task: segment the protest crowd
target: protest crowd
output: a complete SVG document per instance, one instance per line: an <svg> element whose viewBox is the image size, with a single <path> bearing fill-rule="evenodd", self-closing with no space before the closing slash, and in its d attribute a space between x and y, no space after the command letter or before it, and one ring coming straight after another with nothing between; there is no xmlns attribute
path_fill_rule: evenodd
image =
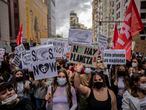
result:
<svg viewBox="0 0 146 110"><path fill-rule="evenodd" d="M102 110L100 109L107 110L146 110L146 61L145 57L141 54L137 53L133 53L131 61L128 61L124 64L115 65L105 64L101 56L97 57L95 66L93 67L87 66L79 62L77 63L71 63L68 59L62 58L56 59L56 76L54 77L40 78L36 78L34 72L28 68L22 69L22 62L18 67L13 61L17 55L13 53L5 53L3 57L3 61L1 62L0 75L0 110L60 110Z"/></svg>
<svg viewBox="0 0 146 110"><path fill-rule="evenodd" d="M145 55L141 52L135 52L132 48L132 37L138 34L143 28L142 24L140 20L132 21L139 18L135 11L133 7L134 0L131 0L129 7L127 9L125 16L123 23L124 24L121 29L121 33L118 37L116 43L113 48L107 47L104 36L99 36L98 46L88 42L88 38L86 42L78 42L69 44L69 42L58 39L49 39L39 45L34 46L29 49L25 48L22 42L16 46L14 51L8 54L4 48L0 48L0 110L146 110L146 59ZM80 37L80 30L71 30L76 36ZM87 36L85 32L81 36ZM133 25L132 23L138 23ZM122 42L123 45L119 44ZM75 36L72 38L75 39ZM99 47L102 45L102 48Z"/></svg>

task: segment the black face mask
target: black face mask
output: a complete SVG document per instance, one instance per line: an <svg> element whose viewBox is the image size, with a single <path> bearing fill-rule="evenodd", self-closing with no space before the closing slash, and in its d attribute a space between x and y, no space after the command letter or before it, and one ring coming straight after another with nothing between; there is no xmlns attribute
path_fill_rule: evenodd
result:
<svg viewBox="0 0 146 110"><path fill-rule="evenodd" d="M57 66L57 70L60 70L61 68L61 66Z"/></svg>
<svg viewBox="0 0 146 110"><path fill-rule="evenodd" d="M23 77L16 77L16 81L19 82L23 81Z"/></svg>
<svg viewBox="0 0 146 110"><path fill-rule="evenodd" d="M125 74L126 76L125 71L119 71L117 72L118 76L125 76Z"/></svg>
<svg viewBox="0 0 146 110"><path fill-rule="evenodd" d="M102 89L100 88L104 87L104 83L102 82L95 82L93 87L97 89Z"/></svg>

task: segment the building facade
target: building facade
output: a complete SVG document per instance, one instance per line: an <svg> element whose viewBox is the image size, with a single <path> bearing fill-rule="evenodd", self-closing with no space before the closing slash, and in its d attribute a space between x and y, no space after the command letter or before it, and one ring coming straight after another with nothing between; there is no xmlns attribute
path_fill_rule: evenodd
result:
<svg viewBox="0 0 146 110"><path fill-rule="evenodd" d="M16 39L19 29L19 24L20 26L19 21L19 5L18 0L8 0L9 8L9 18L10 32L10 44L12 48L13 51L16 45Z"/></svg>
<svg viewBox="0 0 146 110"><path fill-rule="evenodd" d="M87 29L87 28L84 24L80 23L79 22L79 17L76 15L78 14L73 11L71 11L70 14L70 29Z"/></svg>
<svg viewBox="0 0 146 110"><path fill-rule="evenodd" d="M56 15L55 11L56 5L55 0L47 0L48 12L48 37L55 36L56 34Z"/></svg>
<svg viewBox="0 0 146 110"><path fill-rule="evenodd" d="M10 32L9 17L9 9L8 0L0 0L0 48L2 48L6 49L7 52L10 52L11 51L10 42Z"/></svg>
<svg viewBox="0 0 146 110"><path fill-rule="evenodd" d="M23 37L24 37L26 41L34 43L40 43L40 39L43 38L48 38L48 25L47 23L48 19L47 21L48 15L48 9L46 3L43 2L45 1L39 0L19 0L19 6L20 20L20 24L24 25L23 26Z"/></svg>
<svg viewBox="0 0 146 110"><path fill-rule="evenodd" d="M92 5L93 9L92 7L92 25L93 37L93 41L96 42L97 40L98 35L100 34L108 37L109 39L112 36L111 33L113 31L114 23L114 0L93 0Z"/></svg>
<svg viewBox="0 0 146 110"><path fill-rule="evenodd" d="M125 12L129 4L130 0L93 0L92 7L93 5L93 18L92 16L93 24L92 28L93 30L93 38L96 42L96 38L98 34L101 34L107 36L111 39L112 39L114 31L114 26L116 22L118 26L119 31L122 25L122 20L123 22ZM135 0L136 5L141 16L142 21L144 25L144 30L140 33L139 37L134 37L133 41L135 42L135 51L141 51L145 53L146 55L146 49L145 51L146 45L146 41L145 43L146 37L146 0ZM140 46L143 45L145 46Z"/></svg>
<svg viewBox="0 0 146 110"><path fill-rule="evenodd" d="M73 11L71 11L70 14L70 28L74 29L77 28L78 28L79 20L78 16L76 15L78 14Z"/></svg>

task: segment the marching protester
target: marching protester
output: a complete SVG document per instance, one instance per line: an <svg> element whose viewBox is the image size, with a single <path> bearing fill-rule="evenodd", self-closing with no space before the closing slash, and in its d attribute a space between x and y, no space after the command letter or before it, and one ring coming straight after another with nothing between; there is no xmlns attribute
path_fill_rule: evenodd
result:
<svg viewBox="0 0 146 110"><path fill-rule="evenodd" d="M105 80L103 74L103 73L96 72L93 74L92 72L92 78L91 76L89 87L82 85L80 81L80 77L79 75L83 67L83 65L81 64L77 64L75 68L76 71L74 80L74 84L77 90L79 91L87 97L88 105L89 109L92 110L117 110L116 99L115 95L111 90L106 87Z"/></svg>
<svg viewBox="0 0 146 110"><path fill-rule="evenodd" d="M30 86L31 82L29 80L25 80L25 76L23 71L21 70L16 70L14 73L15 77L14 75L14 82L13 80L15 90L16 90L17 95L18 93L18 97L23 97L31 99L30 98L30 93L29 95L30 90Z"/></svg>
<svg viewBox="0 0 146 110"><path fill-rule="evenodd" d="M51 91L48 91L48 92L45 98L46 99L46 103L48 103L47 109L48 110L48 108L51 108L51 107L48 106L52 106L52 108L52 110L76 110L77 106L77 101L75 89L71 86L69 80L66 70L62 69L58 71L58 76L54 79L54 83L53 83Z"/></svg>
<svg viewBox="0 0 146 110"><path fill-rule="evenodd" d="M4 80L0 80L0 110L33 110L32 105L29 99L25 98L22 98L18 97L18 96L13 87L12 84L11 84L7 82L2 81Z"/></svg>
<svg viewBox="0 0 146 110"><path fill-rule="evenodd" d="M130 78L135 72L135 68L131 67L128 68L128 74Z"/></svg>
<svg viewBox="0 0 146 110"><path fill-rule="evenodd" d="M122 109L125 110L146 110L146 75L137 73L136 73L132 75L130 80L129 89L127 89L123 95L122 105Z"/></svg>
<svg viewBox="0 0 146 110"><path fill-rule="evenodd" d="M118 110L121 110L122 100L123 96L123 92L124 93L126 89L126 85L128 82L127 83L128 79L127 81L128 75L125 65L124 67L124 65L120 65L119 67L118 65L117 71L113 77L114 78L113 81L112 89L113 89L116 96L117 96L117 100Z"/></svg>

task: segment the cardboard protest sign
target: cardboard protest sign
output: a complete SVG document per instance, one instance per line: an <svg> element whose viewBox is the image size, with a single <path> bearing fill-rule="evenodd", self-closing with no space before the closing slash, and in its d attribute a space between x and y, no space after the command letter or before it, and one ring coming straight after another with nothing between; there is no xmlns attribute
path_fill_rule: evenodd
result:
<svg viewBox="0 0 146 110"><path fill-rule="evenodd" d="M32 69L34 73L35 80L43 79L51 77L57 76L57 71L56 60L55 55L54 48L55 47L46 45L44 46L40 46L32 48L31 49L31 55L32 65Z"/></svg>
<svg viewBox="0 0 146 110"><path fill-rule="evenodd" d="M0 49L0 62L4 60L5 49L1 48Z"/></svg>
<svg viewBox="0 0 146 110"><path fill-rule="evenodd" d="M21 59L20 56L16 55L15 55L14 59L12 61L13 64L15 64L15 66L19 67L21 63Z"/></svg>
<svg viewBox="0 0 146 110"><path fill-rule="evenodd" d="M63 40L57 39L49 39L46 41L42 42L42 45L53 45L54 46L54 50L56 55L56 57L62 58L66 53L65 54L66 50L67 46L68 46L68 42Z"/></svg>
<svg viewBox="0 0 146 110"><path fill-rule="evenodd" d="M104 57L104 63L107 64L117 65L118 64L126 64L126 51L124 50L114 50L108 49L110 50L104 50L103 59Z"/></svg>
<svg viewBox="0 0 146 110"><path fill-rule="evenodd" d="M99 34L98 37L98 41L99 49L102 53L106 48L107 50L108 44L108 40L106 36Z"/></svg>
<svg viewBox="0 0 146 110"><path fill-rule="evenodd" d="M88 44L88 45L92 44L92 31L87 29L70 29L69 31L69 35L68 40L69 44L75 43Z"/></svg>
<svg viewBox="0 0 146 110"><path fill-rule="evenodd" d="M93 67L95 67L96 63L96 60L98 56L99 52L100 51L96 48L88 47L89 46L77 45L73 45L71 49L70 59L69 57L70 62L75 63L79 63L79 62L86 66Z"/></svg>
<svg viewBox="0 0 146 110"><path fill-rule="evenodd" d="M20 45L16 47L15 48L15 54L20 55L24 50L25 52L25 48L23 44Z"/></svg>
<svg viewBox="0 0 146 110"><path fill-rule="evenodd" d="M21 57L22 65L22 69L29 69L31 66L31 61L32 63L31 59L31 55L30 51L27 51L23 52Z"/></svg>

